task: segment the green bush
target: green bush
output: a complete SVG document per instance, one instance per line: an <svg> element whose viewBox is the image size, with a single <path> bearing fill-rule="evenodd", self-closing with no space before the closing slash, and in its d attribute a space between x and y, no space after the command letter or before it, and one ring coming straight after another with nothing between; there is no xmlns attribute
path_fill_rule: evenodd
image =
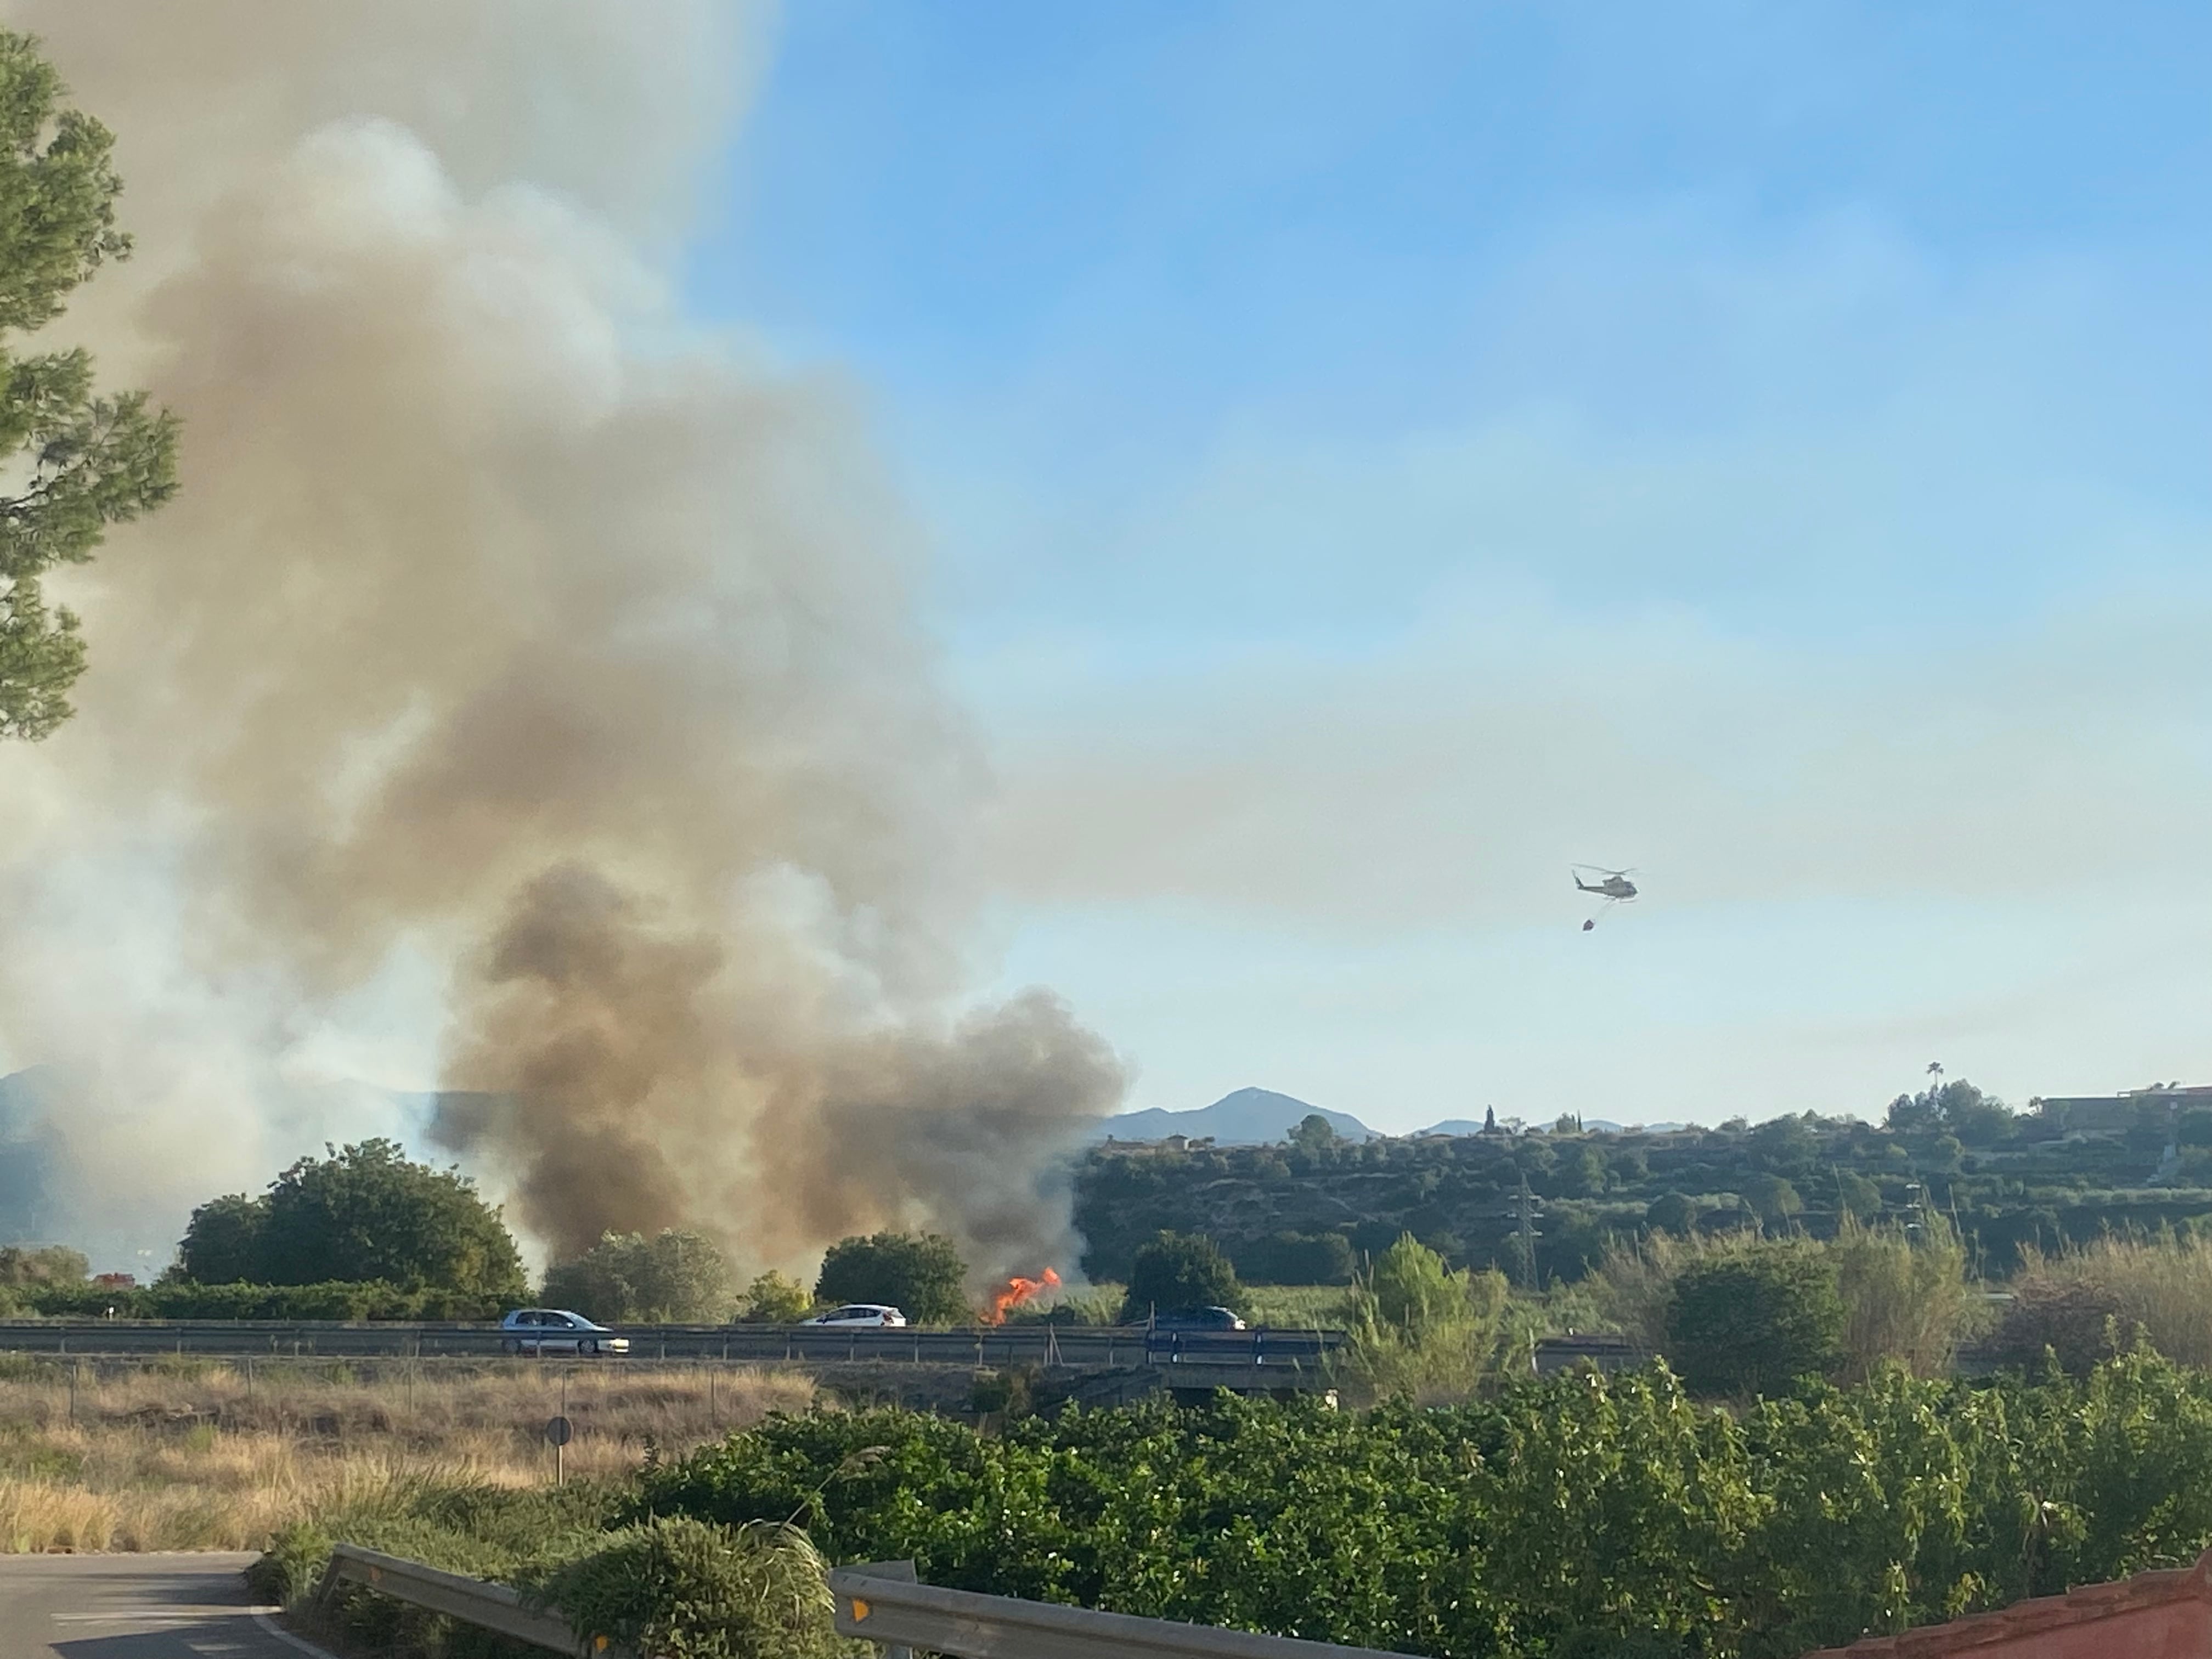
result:
<svg viewBox="0 0 2212 1659"><path fill-rule="evenodd" d="M358 1495L307 1522L282 1528L246 1576L257 1595L289 1606L303 1600L319 1581L334 1544L343 1541L533 1591L567 1560L599 1546L616 1498L607 1488L587 1482L518 1491L471 1482L406 1478ZM329 1614L332 1632L364 1651L441 1655L443 1659L526 1659L538 1650L402 1603L360 1585L342 1588Z"/></svg>
<svg viewBox="0 0 2212 1659"><path fill-rule="evenodd" d="M1407 1234L1375 1260L1370 1272L1357 1276L1347 1301L1350 1330L1347 1364L1367 1395L1405 1397L1426 1403L1462 1398L1497 1370L1508 1336L1509 1288L1502 1273L1451 1269L1442 1255Z"/></svg>
<svg viewBox="0 0 2212 1659"><path fill-rule="evenodd" d="M592 1319L611 1323L721 1322L731 1316L737 1300L728 1265L719 1247L702 1234L665 1229L657 1235L607 1233L584 1255L548 1268L541 1294L546 1304L580 1311Z"/></svg>
<svg viewBox="0 0 2212 1659"><path fill-rule="evenodd" d="M556 1608L586 1639L599 1637L660 1659L824 1659L860 1648L836 1637L823 1564L802 1531L766 1522L728 1528L683 1517L663 1517L612 1533L601 1546L554 1569L535 1586L535 1600Z"/></svg>
<svg viewBox="0 0 2212 1659"><path fill-rule="evenodd" d="M961 1323L974 1315L965 1291L967 1268L951 1239L937 1235L881 1232L864 1237L849 1237L832 1245L825 1255L815 1290L816 1300L824 1305L853 1302L894 1305L914 1323L942 1325Z"/></svg>
<svg viewBox="0 0 2212 1659"><path fill-rule="evenodd" d="M1240 1282L1255 1285L1343 1285L1350 1282L1355 1260L1347 1235L1338 1231L1304 1233L1285 1231L1235 1244L1231 1254Z"/></svg>
<svg viewBox="0 0 2212 1659"><path fill-rule="evenodd" d="M1617 1651L1775 1659L2159 1566L2187 1565L2212 1541L2212 1378L2140 1351L2106 1363L2085 1378L1918 1379L1893 1368L1851 1389L1814 1383L1735 1416L1698 1405L1663 1369L1531 1380L1449 1410L1332 1411L1310 1400L1066 1413L986 1437L939 1419L891 1410L779 1420L644 1474L624 1513L637 1520L681 1514L731 1527L800 1516L829 1559L915 1559L924 1582L1255 1631L1463 1659Z"/></svg>
<svg viewBox="0 0 2212 1659"><path fill-rule="evenodd" d="M1241 1310L1245 1298L1232 1263L1211 1237L1162 1232L1137 1250L1121 1316L1124 1322L1142 1322L1155 1313L1206 1306L1219 1306Z"/></svg>
<svg viewBox="0 0 2212 1659"><path fill-rule="evenodd" d="M1650 1201L1646 1209L1645 1222L1650 1228L1671 1233L1686 1235L1694 1230L1698 1210L1695 1201L1681 1192L1670 1190Z"/></svg>
<svg viewBox="0 0 2212 1659"><path fill-rule="evenodd" d="M428 1287L487 1303L511 1304L528 1294L518 1249L497 1209L485 1203L465 1176L408 1160L397 1142L379 1139L330 1150L327 1158L303 1158L281 1173L260 1198L227 1194L195 1209L179 1248L179 1277L200 1283L251 1282L284 1285L386 1281L410 1288Z"/></svg>
<svg viewBox="0 0 2212 1659"><path fill-rule="evenodd" d="M755 1276L744 1292L742 1310L738 1316L741 1323L793 1324L805 1318L813 1306L812 1297L805 1286L773 1269Z"/></svg>
<svg viewBox="0 0 2212 1659"><path fill-rule="evenodd" d="M33 1293L33 1306L47 1316L101 1317L112 1309L124 1318L295 1321L477 1320L496 1317L508 1304L499 1298L434 1288L407 1290L384 1281L339 1281L307 1285L204 1284L166 1279L151 1286L112 1289L94 1286L58 1287Z"/></svg>
<svg viewBox="0 0 2212 1659"><path fill-rule="evenodd" d="M1822 1251L1796 1243L1763 1244L1693 1261L1675 1277L1667 1323L1666 1354L1694 1393L1737 1397L1773 1392L1801 1376L1829 1375L1841 1362L1845 1314L1834 1266Z"/></svg>

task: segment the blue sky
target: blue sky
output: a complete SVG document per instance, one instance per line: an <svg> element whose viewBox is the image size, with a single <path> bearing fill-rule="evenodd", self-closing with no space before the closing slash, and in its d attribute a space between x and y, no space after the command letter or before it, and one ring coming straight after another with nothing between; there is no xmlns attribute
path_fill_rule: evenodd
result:
<svg viewBox="0 0 2212 1659"><path fill-rule="evenodd" d="M1321 5L905 6L814 0L791 8L688 263L691 307L847 385L886 451L927 546L929 611L999 782L987 854L1000 879L988 974L1059 987L1135 1064L1133 1105L1189 1106L1256 1082L1401 1128L1474 1112L1709 1119L1804 1108L1874 1113L1931 1059L2015 1097L2212 1075L2212 665L2207 665L2212 111L2202 92L2212 15L2186 7ZM1637 864L1648 896L1584 936L1568 861Z"/></svg>

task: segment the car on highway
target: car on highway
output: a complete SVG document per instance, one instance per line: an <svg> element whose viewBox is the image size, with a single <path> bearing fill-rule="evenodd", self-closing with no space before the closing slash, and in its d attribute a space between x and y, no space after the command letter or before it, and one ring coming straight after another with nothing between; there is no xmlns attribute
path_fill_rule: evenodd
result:
<svg viewBox="0 0 2212 1659"><path fill-rule="evenodd" d="M1154 1330L1175 1332L1241 1332L1248 1328L1245 1322L1231 1310L1216 1305L1179 1309L1156 1313L1151 1322Z"/></svg>
<svg viewBox="0 0 2212 1659"><path fill-rule="evenodd" d="M904 1327L908 1322L901 1309L885 1304L850 1304L834 1308L805 1320L802 1323L812 1326L833 1326L845 1328L872 1328Z"/></svg>
<svg viewBox="0 0 2212 1659"><path fill-rule="evenodd" d="M522 1309L509 1311L501 1321L501 1349L507 1353L568 1353L585 1357L626 1354L629 1348L629 1340L570 1310Z"/></svg>

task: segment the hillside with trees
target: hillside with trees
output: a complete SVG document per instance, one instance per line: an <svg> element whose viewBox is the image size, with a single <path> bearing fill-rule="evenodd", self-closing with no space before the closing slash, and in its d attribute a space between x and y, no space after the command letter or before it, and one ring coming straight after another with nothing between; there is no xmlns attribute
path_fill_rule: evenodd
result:
<svg viewBox="0 0 2212 1659"><path fill-rule="evenodd" d="M1162 1231L1215 1239L1246 1284L1348 1284L1354 1266L1409 1233L1456 1267L1499 1270L1522 1285L1582 1279L1614 1243L1660 1232L1686 1237L1747 1231L1832 1238L1848 1218L1914 1226L1938 1212L1953 1224L1983 1275L2008 1279L2034 1254L2115 1233L2191 1232L2212 1218L2212 1103L2180 1109L2146 1102L2134 1121L2082 1129L2057 1112L2017 1112L1961 1079L1896 1099L1880 1123L1805 1115L1658 1132L1587 1133L1570 1116L1547 1130L1346 1141L1312 1119L1277 1146L1219 1147L1200 1143L1096 1146L1085 1155L1076 1179L1077 1224L1088 1244L1082 1267L1093 1279L1126 1283L1140 1246Z"/></svg>

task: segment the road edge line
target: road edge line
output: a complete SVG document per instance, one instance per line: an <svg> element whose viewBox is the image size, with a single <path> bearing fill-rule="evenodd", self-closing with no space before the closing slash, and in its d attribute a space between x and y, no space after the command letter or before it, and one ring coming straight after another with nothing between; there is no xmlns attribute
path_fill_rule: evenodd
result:
<svg viewBox="0 0 2212 1659"><path fill-rule="evenodd" d="M329 1651L282 1627L268 1614L255 1610L252 1614L255 1623L264 1632L313 1659L337 1659Z"/></svg>

